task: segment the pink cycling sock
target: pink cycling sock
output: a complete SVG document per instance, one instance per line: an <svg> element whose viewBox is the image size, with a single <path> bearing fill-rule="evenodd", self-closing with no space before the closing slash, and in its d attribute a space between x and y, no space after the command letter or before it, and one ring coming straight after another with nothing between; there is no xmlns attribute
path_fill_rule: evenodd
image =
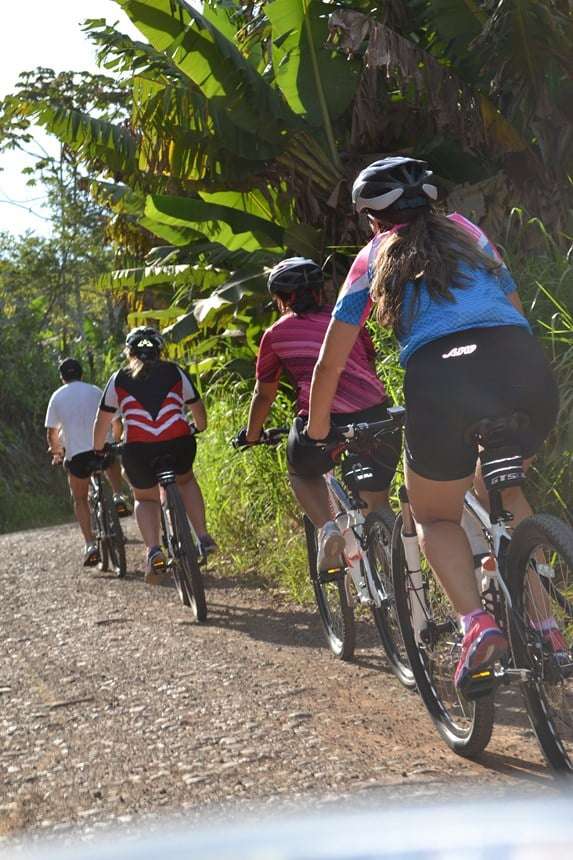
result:
<svg viewBox="0 0 573 860"><path fill-rule="evenodd" d="M460 617L462 628L464 635L466 635L471 627L476 617L482 614L487 614L484 610L480 608Z"/></svg>

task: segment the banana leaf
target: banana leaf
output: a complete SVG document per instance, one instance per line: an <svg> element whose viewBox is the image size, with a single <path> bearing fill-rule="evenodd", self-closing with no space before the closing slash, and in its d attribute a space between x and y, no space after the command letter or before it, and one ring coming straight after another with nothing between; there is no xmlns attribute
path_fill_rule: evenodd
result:
<svg viewBox="0 0 573 860"><path fill-rule="evenodd" d="M333 46L328 43L328 16L332 11L332 5L315 0L273 0L265 4L264 9L271 22L273 43L272 52L275 79L290 107L296 114L303 115L312 126L326 126L345 111L354 97L362 65L355 60L349 60Z"/></svg>
<svg viewBox="0 0 573 860"><path fill-rule="evenodd" d="M182 0L115 0L157 51L165 53L172 61L216 106L226 110L233 123L250 132L256 131L262 140L280 143L284 130L297 125L297 120L281 97L249 63L231 41L194 7Z"/></svg>
<svg viewBox="0 0 573 860"><path fill-rule="evenodd" d="M210 241L224 245L230 251L236 250L253 251L261 249L278 250L284 245L284 229L278 225L253 215L235 210L230 207L206 202L200 199L175 197L166 195L148 195L146 203L145 214L150 224L163 225L172 228L190 230L196 233L200 233ZM156 227L149 228L156 232Z"/></svg>

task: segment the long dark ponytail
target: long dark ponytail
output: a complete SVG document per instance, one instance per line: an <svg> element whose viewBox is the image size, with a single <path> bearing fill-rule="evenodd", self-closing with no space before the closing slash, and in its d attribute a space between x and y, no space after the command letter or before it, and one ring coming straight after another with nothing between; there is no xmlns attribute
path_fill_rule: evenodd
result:
<svg viewBox="0 0 573 860"><path fill-rule="evenodd" d="M406 284L410 282L414 285L415 299L412 308L412 315L418 306L422 281L430 297L452 302L456 300L451 289L467 287L467 278L460 269L460 264L464 264L473 269L480 268L490 272L500 271L501 263L486 255L464 229L443 215L425 211L409 223L388 234L381 242L376 258L374 276L371 287L371 296L377 307L376 316L380 325L391 326L398 334L409 321L404 320L402 315Z"/></svg>

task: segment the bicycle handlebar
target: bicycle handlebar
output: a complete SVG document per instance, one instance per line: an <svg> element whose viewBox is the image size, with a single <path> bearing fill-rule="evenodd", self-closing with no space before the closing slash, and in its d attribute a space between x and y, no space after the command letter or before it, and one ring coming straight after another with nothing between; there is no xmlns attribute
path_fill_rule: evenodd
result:
<svg viewBox="0 0 573 860"><path fill-rule="evenodd" d="M260 445L275 446L279 444L281 437L289 435L290 427L277 427L264 430L259 440L256 442L245 444L240 444L235 437L230 444L237 450L243 451L255 446Z"/></svg>
<svg viewBox="0 0 573 860"><path fill-rule="evenodd" d="M389 418L374 422L361 422L340 426L335 426L331 428L331 436L338 440L351 441L357 441L362 437L374 438L394 431L400 428L404 425L406 412L404 407L388 407Z"/></svg>

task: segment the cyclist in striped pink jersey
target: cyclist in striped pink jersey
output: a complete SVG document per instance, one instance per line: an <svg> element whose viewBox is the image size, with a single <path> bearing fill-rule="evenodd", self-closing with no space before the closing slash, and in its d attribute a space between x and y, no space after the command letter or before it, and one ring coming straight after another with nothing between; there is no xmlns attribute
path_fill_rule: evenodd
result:
<svg viewBox="0 0 573 860"><path fill-rule="evenodd" d="M273 268L268 279L268 287L281 313L280 319L265 332L261 340L256 370L257 381L251 404L248 425L237 437L238 444L253 444L258 441L277 392L282 372L291 380L296 394L297 415L290 432L287 450L290 480L297 500L319 531L318 569L333 567L339 563L344 540L331 516L326 486L322 476L333 467L333 458L306 441L305 428L308 415L310 387L314 368L331 318L332 308L325 303L323 293L323 272L315 262L297 256L283 261ZM375 350L369 334L362 328L344 367L331 406L331 423L341 425L358 421L376 421L386 418L389 401L383 384L377 377L374 366ZM360 483L360 494L371 509L388 505L388 489L399 458L401 438L396 432L374 456L360 456L360 466L366 466L371 477ZM357 458L345 458L345 468L350 472L358 463Z"/></svg>

